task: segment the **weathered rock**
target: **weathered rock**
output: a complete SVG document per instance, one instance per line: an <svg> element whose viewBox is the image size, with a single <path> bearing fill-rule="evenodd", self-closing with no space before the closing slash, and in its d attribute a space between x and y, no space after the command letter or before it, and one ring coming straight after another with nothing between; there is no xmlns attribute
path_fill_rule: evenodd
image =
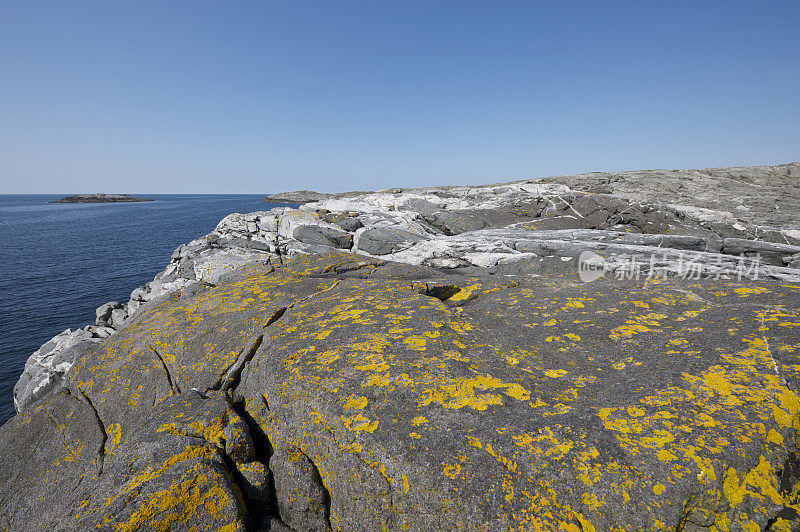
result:
<svg viewBox="0 0 800 532"><path fill-rule="evenodd" d="M372 229L368 229L360 233L357 246L358 250L373 255L385 255L396 252L412 243L424 240L424 238L418 234L400 229L388 228L376 228Z"/></svg>
<svg viewBox="0 0 800 532"><path fill-rule="evenodd" d="M333 196L329 194L306 190L296 191L280 193L267 196L264 199L265 202L292 203L299 204L317 201Z"/></svg>
<svg viewBox="0 0 800 532"><path fill-rule="evenodd" d="M424 220L447 235L452 235L485 228L488 224L478 217L468 213L445 212L436 212L421 216Z"/></svg>
<svg viewBox="0 0 800 532"><path fill-rule="evenodd" d="M213 232L176 249L171 264L151 282L133 291L127 305L110 305L125 310L130 317L138 312L149 299L196 281L211 284L249 262L279 262L296 254L327 253L342 245L350 247L350 236L338 231L356 232L357 251L404 262L438 268L487 268L520 275L574 271L584 251L601 254L608 272L624 276L635 270L651 276L656 270L674 275L696 270L701 276L722 277L762 277L792 281L800 278L797 249L800 244L800 229L783 215L776 218L777 227L759 225L776 205L749 204L735 194L756 192L765 197L780 196L779 212L788 213L800 209L794 189L794 164L777 167L701 171L629 172L553 178L586 190L585 182L612 183L606 193L628 185L642 194L599 194L572 190L562 184L530 181L478 187L431 187L420 189L395 189L369 194L359 192L318 196L325 200L298 209L276 208L270 212L234 213L222 220ZM111 320L113 308L105 307L97 323L109 326L92 332L93 336L109 336L125 323L124 312L117 312L117 322ZM688 184L678 182L678 193L666 195L655 183L663 181L667 191L675 180L686 179ZM757 268L733 258L740 255L761 258ZM294 237L295 229L306 235L301 242ZM727 186L738 175L743 184ZM688 197L701 189L701 195ZM760 212L758 220L751 215Z"/></svg>
<svg viewBox="0 0 800 532"><path fill-rule="evenodd" d="M318 226L300 225L293 230L293 237L299 241L310 245L327 246L335 248L339 248L348 249L352 247L353 240L353 236L342 230L334 229L330 227Z"/></svg>
<svg viewBox="0 0 800 532"><path fill-rule="evenodd" d="M264 198L264 202L287 203L299 204L319 201L324 199L333 198L346 197L365 193L356 191L341 193L323 193L305 190L285 192L269 195Z"/></svg>
<svg viewBox="0 0 800 532"><path fill-rule="evenodd" d="M247 264L256 262L263 263L269 263L271 255L267 253L254 251L247 251L235 248L226 248L217 250L209 250L201 253L194 260L191 265L192 272L194 275L190 278L209 283L215 284L224 276Z"/></svg>
<svg viewBox="0 0 800 532"><path fill-rule="evenodd" d="M96 310L96 325L106 327L111 326L112 318L112 314L114 310L123 309L124 305L118 302L110 302L100 306Z"/></svg>
<svg viewBox="0 0 800 532"><path fill-rule="evenodd" d="M120 329L124 325L125 321L128 317L128 312L126 307L121 308L117 308L113 309L111 313L111 317L109 321L109 326L115 329Z"/></svg>
<svg viewBox="0 0 800 532"><path fill-rule="evenodd" d="M243 529L271 522L301 530L328 529L606 529L621 524L633 529L683 528L693 523L741 529L796 519L800 468L794 467L800 416L797 327L800 322L800 284L670 279L645 283L604 279L584 284L573 274L513 277L477 269L447 273L340 253L297 257L275 268L253 263L221 279L218 286L191 294L176 291L151 301L66 376L64 391L48 395L0 429L0 527L12 529L172 528Z"/></svg>
<svg viewBox="0 0 800 532"><path fill-rule="evenodd" d="M783 259L799 253L800 253L800 246L786 244L756 241L734 238L725 238L723 245L723 252L734 255L754 255L758 254L766 263L781 266L792 261Z"/></svg>
<svg viewBox="0 0 800 532"><path fill-rule="evenodd" d="M800 298L800 233L795 165L769 168L600 174L476 187L433 187L331 195L306 206L227 216L212 233L175 250L170 265L124 303L105 305L94 327L66 332L32 356L19 383L22 413L0 429L0 529L189 529L467 529L660 529L785 529L800 526L800 462L796 455L800 413L797 329ZM588 252L602 262L604 277L581 283L577 265ZM333 251L354 244L353 252L378 255L404 264ZM763 258L757 269L738 255Z"/></svg>
<svg viewBox="0 0 800 532"><path fill-rule="evenodd" d="M563 183L575 190L608 194L639 201L646 200L682 206L693 206L708 212L712 218L720 218L726 215L749 224L796 228L798 207L800 203L800 162L782 165L726 168L712 168L696 170L648 170L613 173L596 172L587 174L542 178L541 183Z"/></svg>
<svg viewBox="0 0 800 532"><path fill-rule="evenodd" d="M329 529L327 510L329 504L328 495L321 479L320 473L316 466L299 448L288 450L281 448L275 450L270 459L270 469L273 475L279 511L282 521L295 530L302 530L323 532Z"/></svg>
<svg viewBox="0 0 800 532"><path fill-rule="evenodd" d="M23 411L39 399L61 388L64 377L76 361L96 347L102 338L102 334L94 335L91 331L67 329L46 343L30 356L26 362L24 370L14 387L14 404L18 412Z"/></svg>
<svg viewBox="0 0 800 532"><path fill-rule="evenodd" d="M345 231L350 232L354 232L365 225L358 218L350 217L344 217L339 219L338 219L333 222Z"/></svg>
<svg viewBox="0 0 800 532"><path fill-rule="evenodd" d="M274 246L270 246L270 244L262 241L243 238L234 237L232 238L220 238L215 243L221 247L236 247L244 249L249 249L269 252L270 251L274 250ZM254 224L252 233L257 233L257 228Z"/></svg>

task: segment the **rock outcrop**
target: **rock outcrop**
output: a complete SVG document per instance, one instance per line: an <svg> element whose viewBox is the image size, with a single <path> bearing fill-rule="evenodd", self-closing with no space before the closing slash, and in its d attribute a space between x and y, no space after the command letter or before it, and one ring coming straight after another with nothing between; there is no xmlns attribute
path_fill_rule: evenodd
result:
<svg viewBox="0 0 800 532"><path fill-rule="evenodd" d="M718 192L712 209L703 205L579 190L587 176L563 183L521 182L487 186L404 189L335 197L300 207L226 216L213 232L177 249L168 268L122 303L100 306L95 326L64 333L34 353L19 383L18 414L0 429L0 529L159 529L430 530L791 529L800 525L800 462L797 455L800 416L798 338L800 323L800 219L788 215L773 222L757 205L745 216ZM785 184L800 164L749 172L760 187L784 189L779 209L800 211L797 189ZM588 280L579 268L589 257L600 266Z"/></svg>
<svg viewBox="0 0 800 532"><path fill-rule="evenodd" d="M800 198L800 164L795 162L776 166L714 168L695 170L654 170L613 173L593 173L569 176L543 178L542 182L553 182L565 184L575 190L615 195L634 200L644 198L655 201L671 204L700 216L707 210L729 213L732 218L759 225L797 227L797 203Z"/></svg>
<svg viewBox="0 0 800 532"><path fill-rule="evenodd" d="M346 197L369 192L359 192L329 193L324 193L306 190L300 191L295 191L273 194L265 197L263 201L273 203L283 203L300 204L314 202L326 199Z"/></svg>
<svg viewBox="0 0 800 532"><path fill-rule="evenodd" d="M709 279L642 282L605 279L583 284L572 275L506 276L480 271L464 276L340 253L296 257L282 265L249 265L192 294L173 293L142 308L119 332L89 353L66 376L65 388L42 399L0 428L1 527L76 530L104 526L116 529L258 529L281 523L296 530L407 529L411 530L608 528L619 524L631 529L764 526L797 520L797 435L800 412L796 350L800 285L780 282L739 283Z"/></svg>

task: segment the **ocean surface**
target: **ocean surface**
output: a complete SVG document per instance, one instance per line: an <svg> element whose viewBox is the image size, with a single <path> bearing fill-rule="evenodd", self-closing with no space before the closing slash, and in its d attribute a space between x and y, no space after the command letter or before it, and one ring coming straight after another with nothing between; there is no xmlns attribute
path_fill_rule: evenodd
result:
<svg viewBox="0 0 800 532"><path fill-rule="evenodd" d="M146 195L153 202L89 204L49 204L65 195L0 195L0 425L14 415L13 388L28 357L44 343L67 328L80 328L94 322L96 307L109 301L127 302L131 291L150 280L168 265L173 250L182 244L211 232L222 218L234 212L246 213L284 205L262 202L263 195Z"/></svg>

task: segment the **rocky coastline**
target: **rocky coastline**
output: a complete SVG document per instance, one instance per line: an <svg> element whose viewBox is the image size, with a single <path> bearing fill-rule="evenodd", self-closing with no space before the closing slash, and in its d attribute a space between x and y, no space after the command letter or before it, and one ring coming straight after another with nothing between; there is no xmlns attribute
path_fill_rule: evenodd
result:
<svg viewBox="0 0 800 532"><path fill-rule="evenodd" d="M136 202L153 201L153 199L136 197L125 194L107 194L96 193L90 194L68 196L49 203L103 203L126 202Z"/></svg>
<svg viewBox="0 0 800 532"><path fill-rule="evenodd" d="M367 191L355 191L339 193L324 193L306 190L302 190L273 194L265 197L263 201L271 203L279 203L302 204L320 201L330 199L349 197L371 193Z"/></svg>
<svg viewBox="0 0 800 532"><path fill-rule="evenodd" d="M302 206L226 216L213 232L177 248L165 270L122 302L100 305L93 325L59 334L30 357L13 393L18 415L0 429L0 528L14 530L33 525L58 529L152 527L304 530L395 529L608 529L617 524L632 529L789 529L800 524L800 465L797 457L800 297L800 163L766 167L600 173L527 180L476 187L435 187L335 194L300 192L269 196ZM587 257L600 262L601 270L588 283L579 275ZM35 441L36 456L18 458ZM43 512L39 500L53 501Z"/></svg>

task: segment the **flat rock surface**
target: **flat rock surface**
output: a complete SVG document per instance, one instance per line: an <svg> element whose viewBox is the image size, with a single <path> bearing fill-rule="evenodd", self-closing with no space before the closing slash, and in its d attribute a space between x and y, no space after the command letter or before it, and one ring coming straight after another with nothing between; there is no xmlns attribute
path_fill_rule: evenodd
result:
<svg viewBox="0 0 800 532"><path fill-rule="evenodd" d="M87 354L67 376L66 389L48 396L0 428L0 527L12 529L169 528L255 529L275 521L299 530L354 529L608 529L616 525L645 530L691 525L742 528L751 522L763 528L781 516L796 520L796 437L800 424L797 361L800 285L774 282L740 284L715 280L582 283L573 276L550 275L521 279L478 271L476 276L449 273L339 253L296 258L280 266L248 265L214 287L191 295L175 294L145 307L101 348Z"/></svg>
<svg viewBox="0 0 800 532"><path fill-rule="evenodd" d="M693 170L648 170L614 173L595 173L544 178L542 182L562 183L575 190L616 195L631 199L647 198L665 203L733 213L738 218L756 224L797 226L800 209L800 162L775 166L713 168Z"/></svg>

